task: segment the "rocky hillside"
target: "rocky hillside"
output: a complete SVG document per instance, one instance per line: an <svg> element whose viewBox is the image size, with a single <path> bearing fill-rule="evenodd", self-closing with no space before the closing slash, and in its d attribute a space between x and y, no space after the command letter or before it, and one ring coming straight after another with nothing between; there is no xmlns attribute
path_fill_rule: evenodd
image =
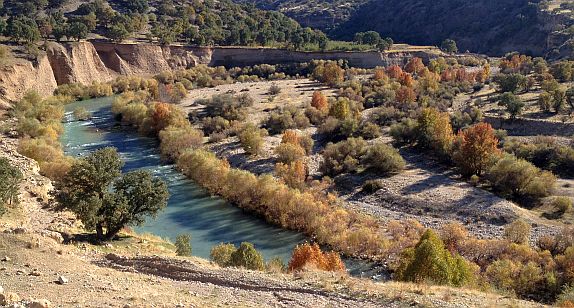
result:
<svg viewBox="0 0 574 308"><path fill-rule="evenodd" d="M327 32L331 37L341 39L352 39L355 33L372 30L378 31L384 37L388 36L398 41L419 45L439 45L444 39L451 38L456 40L460 50L499 55L512 51L518 51L532 55L569 56L565 50L564 44L572 38L573 33L567 29L573 24L572 11L564 7L569 4L543 1L515 0L492 1L488 0L369 0L328 1L320 0L308 2L293 0L238 0L253 3L264 8L280 10L305 25L315 26Z"/></svg>

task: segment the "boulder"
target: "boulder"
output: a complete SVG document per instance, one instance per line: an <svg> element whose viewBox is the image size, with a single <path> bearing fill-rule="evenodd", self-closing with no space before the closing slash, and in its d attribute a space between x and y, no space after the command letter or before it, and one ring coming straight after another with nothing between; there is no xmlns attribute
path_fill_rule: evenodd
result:
<svg viewBox="0 0 574 308"><path fill-rule="evenodd" d="M15 293L11 292L8 292L0 294L0 305L9 305L14 304L20 301L20 297Z"/></svg>
<svg viewBox="0 0 574 308"><path fill-rule="evenodd" d="M64 276L59 276L58 279L58 283L62 285L67 284L69 281L69 279Z"/></svg>
<svg viewBox="0 0 574 308"><path fill-rule="evenodd" d="M30 308L47 308L52 307L51 303L48 300L44 299L39 299L41 300L34 300L29 303L27 307Z"/></svg>

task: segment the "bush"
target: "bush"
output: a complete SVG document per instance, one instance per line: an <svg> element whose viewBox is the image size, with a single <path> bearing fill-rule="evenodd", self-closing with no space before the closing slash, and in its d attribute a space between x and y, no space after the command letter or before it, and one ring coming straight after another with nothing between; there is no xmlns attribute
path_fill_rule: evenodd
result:
<svg viewBox="0 0 574 308"><path fill-rule="evenodd" d="M285 271L286 270L286 266L283 260L279 257L274 257L267 263L266 267L266 271L272 273L281 273Z"/></svg>
<svg viewBox="0 0 574 308"><path fill-rule="evenodd" d="M530 162L540 168L551 171L564 177L572 177L574 174L574 148L557 143L555 139L551 137L538 137L531 141L525 142L514 140L507 141L504 145L504 150Z"/></svg>
<svg viewBox="0 0 574 308"><path fill-rule="evenodd" d="M377 125L368 121L361 126L360 131L360 136L366 140L369 140L378 138L382 136L382 132L381 128Z"/></svg>
<svg viewBox="0 0 574 308"><path fill-rule="evenodd" d="M566 212L570 211L572 207L572 200L568 197L562 196L560 197L556 197L552 200L551 205L554 210L556 215L559 217L563 216Z"/></svg>
<svg viewBox="0 0 574 308"><path fill-rule="evenodd" d="M322 155L324 160L321 165L322 172L328 175L336 175L342 173L356 171L362 158L367 152L367 142L360 138L350 138L346 140L335 144L329 143L326 147Z"/></svg>
<svg viewBox="0 0 574 308"><path fill-rule="evenodd" d="M282 89L276 83L272 83L268 91L268 94L274 96L280 94L280 93Z"/></svg>
<svg viewBox="0 0 574 308"><path fill-rule="evenodd" d="M226 267L231 266L231 255L236 251L236 247L230 243L223 243L213 246L210 252L210 258L213 262L222 267Z"/></svg>
<svg viewBox="0 0 574 308"><path fill-rule="evenodd" d="M299 144L287 143L282 143L274 149L278 157L277 160L282 163L288 164L293 162L299 160L305 156L305 151Z"/></svg>
<svg viewBox="0 0 574 308"><path fill-rule="evenodd" d="M415 142L417 138L417 129L418 125L416 121L412 119L408 118L399 123L392 125L389 132L393 139L396 144L411 144Z"/></svg>
<svg viewBox="0 0 574 308"><path fill-rule="evenodd" d="M512 155L506 155L496 162L487 172L486 177L492 185L494 189L503 195L517 199L538 199L549 195L554 186L556 179L552 173L546 171L542 171L527 161L519 159Z"/></svg>
<svg viewBox="0 0 574 308"><path fill-rule="evenodd" d="M288 164L278 163L275 168L275 172L277 176L283 180L289 187L301 190L305 187L305 182L308 174L307 170L307 166L301 160L297 160Z"/></svg>
<svg viewBox="0 0 574 308"><path fill-rule="evenodd" d="M175 247L176 245L176 254L179 256L191 256L192 252L191 239L191 235L189 234L179 234L176 238Z"/></svg>
<svg viewBox="0 0 574 308"><path fill-rule="evenodd" d="M531 225L525 221L520 219L517 219L511 223L506 226L504 230L504 238L514 243L519 244L528 244L529 239L531 230Z"/></svg>
<svg viewBox="0 0 574 308"><path fill-rule="evenodd" d="M0 217L5 211L5 204L14 204L18 203L18 198L19 194L20 184L23 178L21 171L10 163L6 158L0 156Z"/></svg>
<svg viewBox="0 0 574 308"><path fill-rule="evenodd" d="M340 257L336 252L324 253L320 248L318 244L314 243L315 244L304 243L295 247L288 265L289 272L298 271L302 270L306 267L311 267L315 269L326 271L330 271L345 272L345 266Z"/></svg>
<svg viewBox="0 0 574 308"><path fill-rule="evenodd" d="M394 275L395 279L403 281L409 281L417 283L422 283L429 282L434 284L460 286L466 285L475 280L474 273L470 264L463 258L457 254L453 255L445 248L444 244L440 238L436 233L429 229L421 237L419 241L414 248L409 248L402 252L398 268Z"/></svg>
<svg viewBox="0 0 574 308"><path fill-rule="evenodd" d="M377 180L367 180L362 186L362 191L368 193L373 193L380 189L384 187L381 181Z"/></svg>
<svg viewBox="0 0 574 308"><path fill-rule="evenodd" d="M255 125L251 124L247 124L241 130L238 135L242 147L247 154L252 155L257 155L261 153L264 141L263 137L268 133L263 129L258 129Z"/></svg>
<svg viewBox="0 0 574 308"><path fill-rule="evenodd" d="M261 253L256 250L252 244L247 242L243 242L238 249L231 253L230 259L231 265L237 267L242 267L251 270L257 270L261 271L265 269L265 263Z"/></svg>
<svg viewBox="0 0 574 308"><path fill-rule="evenodd" d="M177 127L170 126L159 132L160 146L160 150L162 157L168 161L174 161L185 151L189 149L195 149L201 147L203 143L203 133L200 131L195 129L190 126L182 127Z"/></svg>
<svg viewBox="0 0 574 308"><path fill-rule="evenodd" d="M231 127L231 125L230 121L229 121L224 118L220 116L215 116L217 117L207 117L202 120L202 125L203 131L206 135L210 135L214 133L219 133L223 132Z"/></svg>
<svg viewBox="0 0 574 308"><path fill-rule="evenodd" d="M302 129L306 128L310 125L310 121L305 115L304 111L293 106L289 106L278 110L271 113L268 119L265 124L265 126L269 132L272 135L281 133L288 129Z"/></svg>
<svg viewBox="0 0 574 308"><path fill-rule="evenodd" d="M378 173L386 174L393 173L403 170L406 164L404 160L397 150L391 146L387 145L383 143L377 143L369 148L363 160L365 167L369 168L373 170Z"/></svg>

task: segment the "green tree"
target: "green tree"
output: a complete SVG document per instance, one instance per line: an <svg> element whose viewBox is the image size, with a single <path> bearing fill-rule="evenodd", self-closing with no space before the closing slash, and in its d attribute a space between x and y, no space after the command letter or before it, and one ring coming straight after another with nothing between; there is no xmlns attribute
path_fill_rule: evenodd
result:
<svg viewBox="0 0 574 308"><path fill-rule="evenodd" d="M40 32L38 26L34 20L30 18L25 16L20 15L18 16L11 16L8 20L6 32L11 39L16 42L24 41L28 43L34 43L40 39Z"/></svg>
<svg viewBox="0 0 574 308"><path fill-rule="evenodd" d="M521 86L524 86L527 82L527 77L521 74L517 73L513 73L511 74L500 74L494 77L494 81L499 85L501 92L510 92L515 93L519 90Z"/></svg>
<svg viewBox="0 0 574 308"><path fill-rule="evenodd" d="M231 256L237 249L234 244L228 243L221 243L212 247L210 253L210 259L217 264L222 267L226 267L231 265Z"/></svg>
<svg viewBox="0 0 574 308"><path fill-rule="evenodd" d="M419 283L428 282L441 285L445 285L462 286L471 283L474 279L474 274L470 264L459 255L452 255L445 247L444 243L436 233L429 228L422 236L414 248L408 248L402 253L399 265L395 273L395 279L403 281L409 281Z"/></svg>
<svg viewBox="0 0 574 308"><path fill-rule="evenodd" d="M448 53L454 53L458 52L458 48L456 43L454 40L450 39L445 39L441 44L441 50Z"/></svg>
<svg viewBox="0 0 574 308"><path fill-rule="evenodd" d="M133 171L120 177L123 164L115 148L102 148L74 163L66 177L56 183L56 198L62 206L69 209L79 217L87 230L96 230L97 238L101 240L111 239L126 225L138 225L144 222L147 216L153 215L166 206L168 197L167 185L161 180L153 178L149 171Z"/></svg>
<svg viewBox="0 0 574 308"><path fill-rule="evenodd" d="M265 263L261 253L257 251L254 247L252 243L243 242L237 250L232 253L230 261L232 266L241 267L252 270L265 270Z"/></svg>
<svg viewBox="0 0 574 308"><path fill-rule="evenodd" d="M23 176L19 169L11 165L7 159L2 157L0 160L0 216L4 213L5 209L4 208L5 204L12 204L18 202L18 197L20 184L23 178Z"/></svg>
<svg viewBox="0 0 574 308"><path fill-rule="evenodd" d="M191 256L192 252L191 239L191 235L189 234L179 234L176 238L175 247L176 245L176 254L179 256Z"/></svg>
<svg viewBox="0 0 574 308"><path fill-rule="evenodd" d="M77 40L78 41L82 40L80 39L85 39L89 33L89 30L87 25L82 22L78 21L74 21L76 22L69 23L67 28L66 35L68 38L72 38Z"/></svg>
<svg viewBox="0 0 574 308"><path fill-rule="evenodd" d="M525 105L523 101L517 96L514 94L510 92L506 92L501 95L499 99L499 105L504 106L506 107L506 111L510 114L510 119L513 120L521 113L523 108Z"/></svg>

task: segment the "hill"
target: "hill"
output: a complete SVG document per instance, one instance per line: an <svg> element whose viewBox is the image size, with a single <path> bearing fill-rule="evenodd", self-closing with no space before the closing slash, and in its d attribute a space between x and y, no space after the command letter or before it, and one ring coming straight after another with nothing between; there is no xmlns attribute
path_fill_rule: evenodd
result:
<svg viewBox="0 0 574 308"><path fill-rule="evenodd" d="M445 39L450 38L456 40L460 50L498 55L514 51L540 56L545 55L556 56L565 43L572 39L573 32L570 27L574 24L570 4L566 2L551 1L505 0L498 1L480 0L444 0L430 1L418 0L324 1L319 0L304 4L296 0L273 1L269 0L239 0L252 3L262 8L278 10L306 25L312 25L327 32L332 38L343 39L352 39L355 33L372 30L379 32L384 37L389 36L396 40L410 44L431 45L438 45ZM560 56L572 56L563 52Z"/></svg>

